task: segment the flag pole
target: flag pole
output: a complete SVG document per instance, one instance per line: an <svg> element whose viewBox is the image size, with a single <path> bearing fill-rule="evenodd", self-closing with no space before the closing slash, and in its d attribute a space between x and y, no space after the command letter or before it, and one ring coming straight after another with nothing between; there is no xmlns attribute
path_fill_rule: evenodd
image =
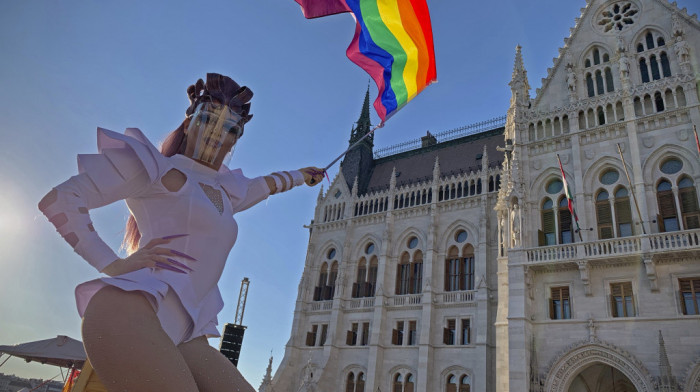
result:
<svg viewBox="0 0 700 392"><path fill-rule="evenodd" d="M627 169L625 160L619 143L617 143L617 148L623 164L623 168L627 178L630 188L632 192L632 195L636 209L642 228L643 234L647 234L644 225L644 221L642 217L638 203L634 186L631 182L631 180Z"/></svg>
<svg viewBox="0 0 700 392"><path fill-rule="evenodd" d="M581 242L583 242L580 226L578 222L578 218L573 205L573 195L570 194L570 189L568 185L568 181L566 180L562 164L560 158L559 154L557 152L557 158L561 172L563 185L565 189L565 196L567 199L567 205L572 216L572 218L576 224L577 231Z"/></svg>
<svg viewBox="0 0 700 392"><path fill-rule="evenodd" d="M700 140L698 139L698 135L697 130L695 125L694 123L693 127L696 143L696 144L698 151L699 156L700 154Z"/></svg>
<svg viewBox="0 0 700 392"><path fill-rule="evenodd" d="M373 134L376 129L383 127L384 123L383 122L374 127L366 134L354 143L346 150L325 167L323 169L324 173L325 172L331 167L340 159L344 156L351 150L354 148L367 137Z"/></svg>

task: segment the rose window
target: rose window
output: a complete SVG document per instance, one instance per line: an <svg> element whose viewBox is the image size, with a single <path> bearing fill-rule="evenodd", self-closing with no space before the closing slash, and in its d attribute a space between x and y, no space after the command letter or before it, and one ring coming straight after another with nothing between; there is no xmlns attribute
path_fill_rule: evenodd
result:
<svg viewBox="0 0 700 392"><path fill-rule="evenodd" d="M596 23L603 32L610 32L611 30L620 31L633 24L639 12L639 8L634 3L626 1L622 1L607 6L599 15Z"/></svg>

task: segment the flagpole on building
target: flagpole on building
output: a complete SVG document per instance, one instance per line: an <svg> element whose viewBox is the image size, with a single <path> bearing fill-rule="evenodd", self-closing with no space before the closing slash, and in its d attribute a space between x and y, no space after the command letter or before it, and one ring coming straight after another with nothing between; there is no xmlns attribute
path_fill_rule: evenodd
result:
<svg viewBox="0 0 700 392"><path fill-rule="evenodd" d="M575 211L573 204L573 195L571 195L571 191L568 185L568 181L566 179L562 164L558 152L557 154L557 158L559 165L561 173L563 186L565 191L565 197L567 198L567 202L568 208L573 219L576 224L577 231L581 242L583 242L581 231L578 221L578 217Z"/></svg>
<svg viewBox="0 0 700 392"><path fill-rule="evenodd" d="M700 155L700 140L698 139L698 135L697 130L695 125L693 125L694 134L695 136L696 144L698 151L699 157Z"/></svg>
<svg viewBox="0 0 700 392"><path fill-rule="evenodd" d="M383 122L378 125L374 127L362 137L354 143L346 150L342 153L323 169L324 172L328 172L326 171L331 167L340 159L344 156L351 150L354 148L366 138L373 134L376 129L383 127L384 123L385 122Z"/></svg>
<svg viewBox="0 0 700 392"><path fill-rule="evenodd" d="M619 143L617 143L617 148L623 164L623 168L627 178L631 191L633 199L638 215L642 228L643 234L647 234L644 225L644 221L642 217L638 203L634 186L631 181L627 168L625 160Z"/></svg>

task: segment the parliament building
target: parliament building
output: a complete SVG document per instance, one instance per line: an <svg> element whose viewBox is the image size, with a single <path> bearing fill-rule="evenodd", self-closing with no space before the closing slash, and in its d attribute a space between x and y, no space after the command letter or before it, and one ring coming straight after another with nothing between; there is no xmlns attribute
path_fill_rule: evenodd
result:
<svg viewBox="0 0 700 392"><path fill-rule="evenodd" d="M436 134L377 151L370 136L344 157L338 176L319 194L310 230L305 266L299 285L292 328L284 357L274 375L265 379L260 392L690 392L700 392L700 162L693 125L700 125L700 21L667 0L588 0L541 86L532 96L520 46L516 48L509 109L503 117ZM352 144L370 131L368 94L350 139ZM569 212L569 195L577 214Z"/></svg>

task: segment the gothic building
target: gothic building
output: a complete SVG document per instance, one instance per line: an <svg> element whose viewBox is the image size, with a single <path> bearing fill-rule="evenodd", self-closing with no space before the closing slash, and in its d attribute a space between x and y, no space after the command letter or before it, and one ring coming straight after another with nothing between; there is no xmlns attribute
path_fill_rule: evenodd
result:
<svg viewBox="0 0 700 392"><path fill-rule="evenodd" d="M700 391L700 208L699 203L700 161L692 124L700 124L700 22L667 0L590 0L533 97L518 46L510 88L513 96L506 116L376 151L369 137L347 155L329 189L318 196L289 342L275 377L264 381L265 392L335 391L354 392L457 392L472 391L565 392ZM351 144L370 131L368 96L359 119L351 132ZM567 207L571 199L576 215Z"/></svg>

